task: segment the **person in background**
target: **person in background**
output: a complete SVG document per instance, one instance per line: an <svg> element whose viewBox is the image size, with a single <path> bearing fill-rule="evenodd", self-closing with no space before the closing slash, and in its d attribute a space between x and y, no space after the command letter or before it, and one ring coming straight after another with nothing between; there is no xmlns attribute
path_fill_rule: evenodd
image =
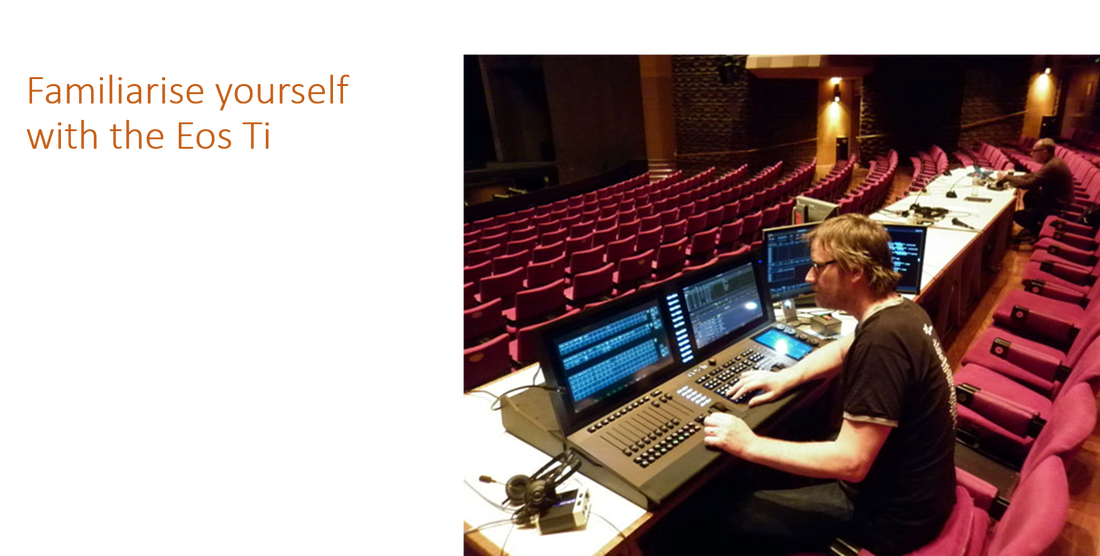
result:
<svg viewBox="0 0 1100 556"><path fill-rule="evenodd" d="M1043 165L1038 171L1020 176L1011 175L1006 172L997 172L997 179L1024 191L1024 209L1016 212L1013 220L1024 229L1013 240L1018 241L1030 241L1036 239L1046 218L1071 204L1074 200L1073 175L1067 163L1055 154L1055 142L1049 138L1042 138L1035 142L1031 152L1032 157Z"/></svg>

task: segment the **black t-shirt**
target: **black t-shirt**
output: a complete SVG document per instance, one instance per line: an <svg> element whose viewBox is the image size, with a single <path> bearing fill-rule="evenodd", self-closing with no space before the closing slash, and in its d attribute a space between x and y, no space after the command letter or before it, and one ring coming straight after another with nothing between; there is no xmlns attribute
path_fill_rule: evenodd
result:
<svg viewBox="0 0 1100 556"><path fill-rule="evenodd" d="M926 313L912 301L902 300L899 304L882 308L859 324L842 370L844 419L882 424L893 427L864 480L856 484L842 483L854 499L856 536L866 547L879 554L913 550L936 537L955 504L954 448L956 412L953 379L940 342Z"/></svg>
<svg viewBox="0 0 1100 556"><path fill-rule="evenodd" d="M1041 206L1054 208L1070 204L1074 201L1073 174L1067 163L1058 156L1054 156L1036 172L1028 176L1025 182L1031 190L1038 191L1037 201Z"/></svg>

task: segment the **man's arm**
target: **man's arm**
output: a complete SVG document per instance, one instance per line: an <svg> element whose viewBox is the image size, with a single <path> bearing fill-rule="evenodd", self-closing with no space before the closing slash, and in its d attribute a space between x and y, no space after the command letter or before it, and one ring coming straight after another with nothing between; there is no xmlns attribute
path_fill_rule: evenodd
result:
<svg viewBox="0 0 1100 556"><path fill-rule="evenodd" d="M1004 181L1019 189L1029 189L1034 185L1036 174L1034 173L1024 174L1019 176L1015 175L1005 174L1001 177L999 179Z"/></svg>
<svg viewBox="0 0 1100 556"><path fill-rule="evenodd" d="M891 431L891 426L845 419L836 440L820 442L794 442L758 436L739 418L725 413L714 413L706 418L704 443L721 449L739 458L786 472L809 477L840 479L855 483L861 482L866 475Z"/></svg>
<svg viewBox="0 0 1100 556"><path fill-rule="evenodd" d="M763 371L746 372L728 394L732 398L737 398L749 392L760 389L761 393L748 402L750 407L769 402L781 396L795 386L818 379L834 376L840 371L845 357L854 340L854 332L826 345L815 351L796 364L779 372Z"/></svg>

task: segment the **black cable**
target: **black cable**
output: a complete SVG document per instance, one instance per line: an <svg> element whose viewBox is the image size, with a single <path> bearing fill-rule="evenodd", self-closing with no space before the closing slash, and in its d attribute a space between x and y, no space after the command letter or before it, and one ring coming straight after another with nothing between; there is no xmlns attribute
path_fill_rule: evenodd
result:
<svg viewBox="0 0 1100 556"><path fill-rule="evenodd" d="M538 377L542 372L541 364L535 371L533 374L532 385L533 386L537 385L538 383Z"/></svg>

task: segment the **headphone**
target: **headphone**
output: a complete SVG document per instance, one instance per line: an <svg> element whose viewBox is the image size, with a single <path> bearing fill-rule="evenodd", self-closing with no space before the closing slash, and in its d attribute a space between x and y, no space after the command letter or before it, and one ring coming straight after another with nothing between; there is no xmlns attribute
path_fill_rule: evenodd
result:
<svg viewBox="0 0 1100 556"><path fill-rule="evenodd" d="M526 522L557 502L559 498L556 489L579 469L581 462L580 456L570 450L566 450L549 461L530 476L520 474L510 478L505 485L508 503L519 508L514 519L521 523Z"/></svg>
<svg viewBox="0 0 1100 556"><path fill-rule="evenodd" d="M929 207L917 206L909 210L902 211L898 214L903 217L908 217L911 213L925 218L934 219L942 218L949 212L948 209L939 207Z"/></svg>

